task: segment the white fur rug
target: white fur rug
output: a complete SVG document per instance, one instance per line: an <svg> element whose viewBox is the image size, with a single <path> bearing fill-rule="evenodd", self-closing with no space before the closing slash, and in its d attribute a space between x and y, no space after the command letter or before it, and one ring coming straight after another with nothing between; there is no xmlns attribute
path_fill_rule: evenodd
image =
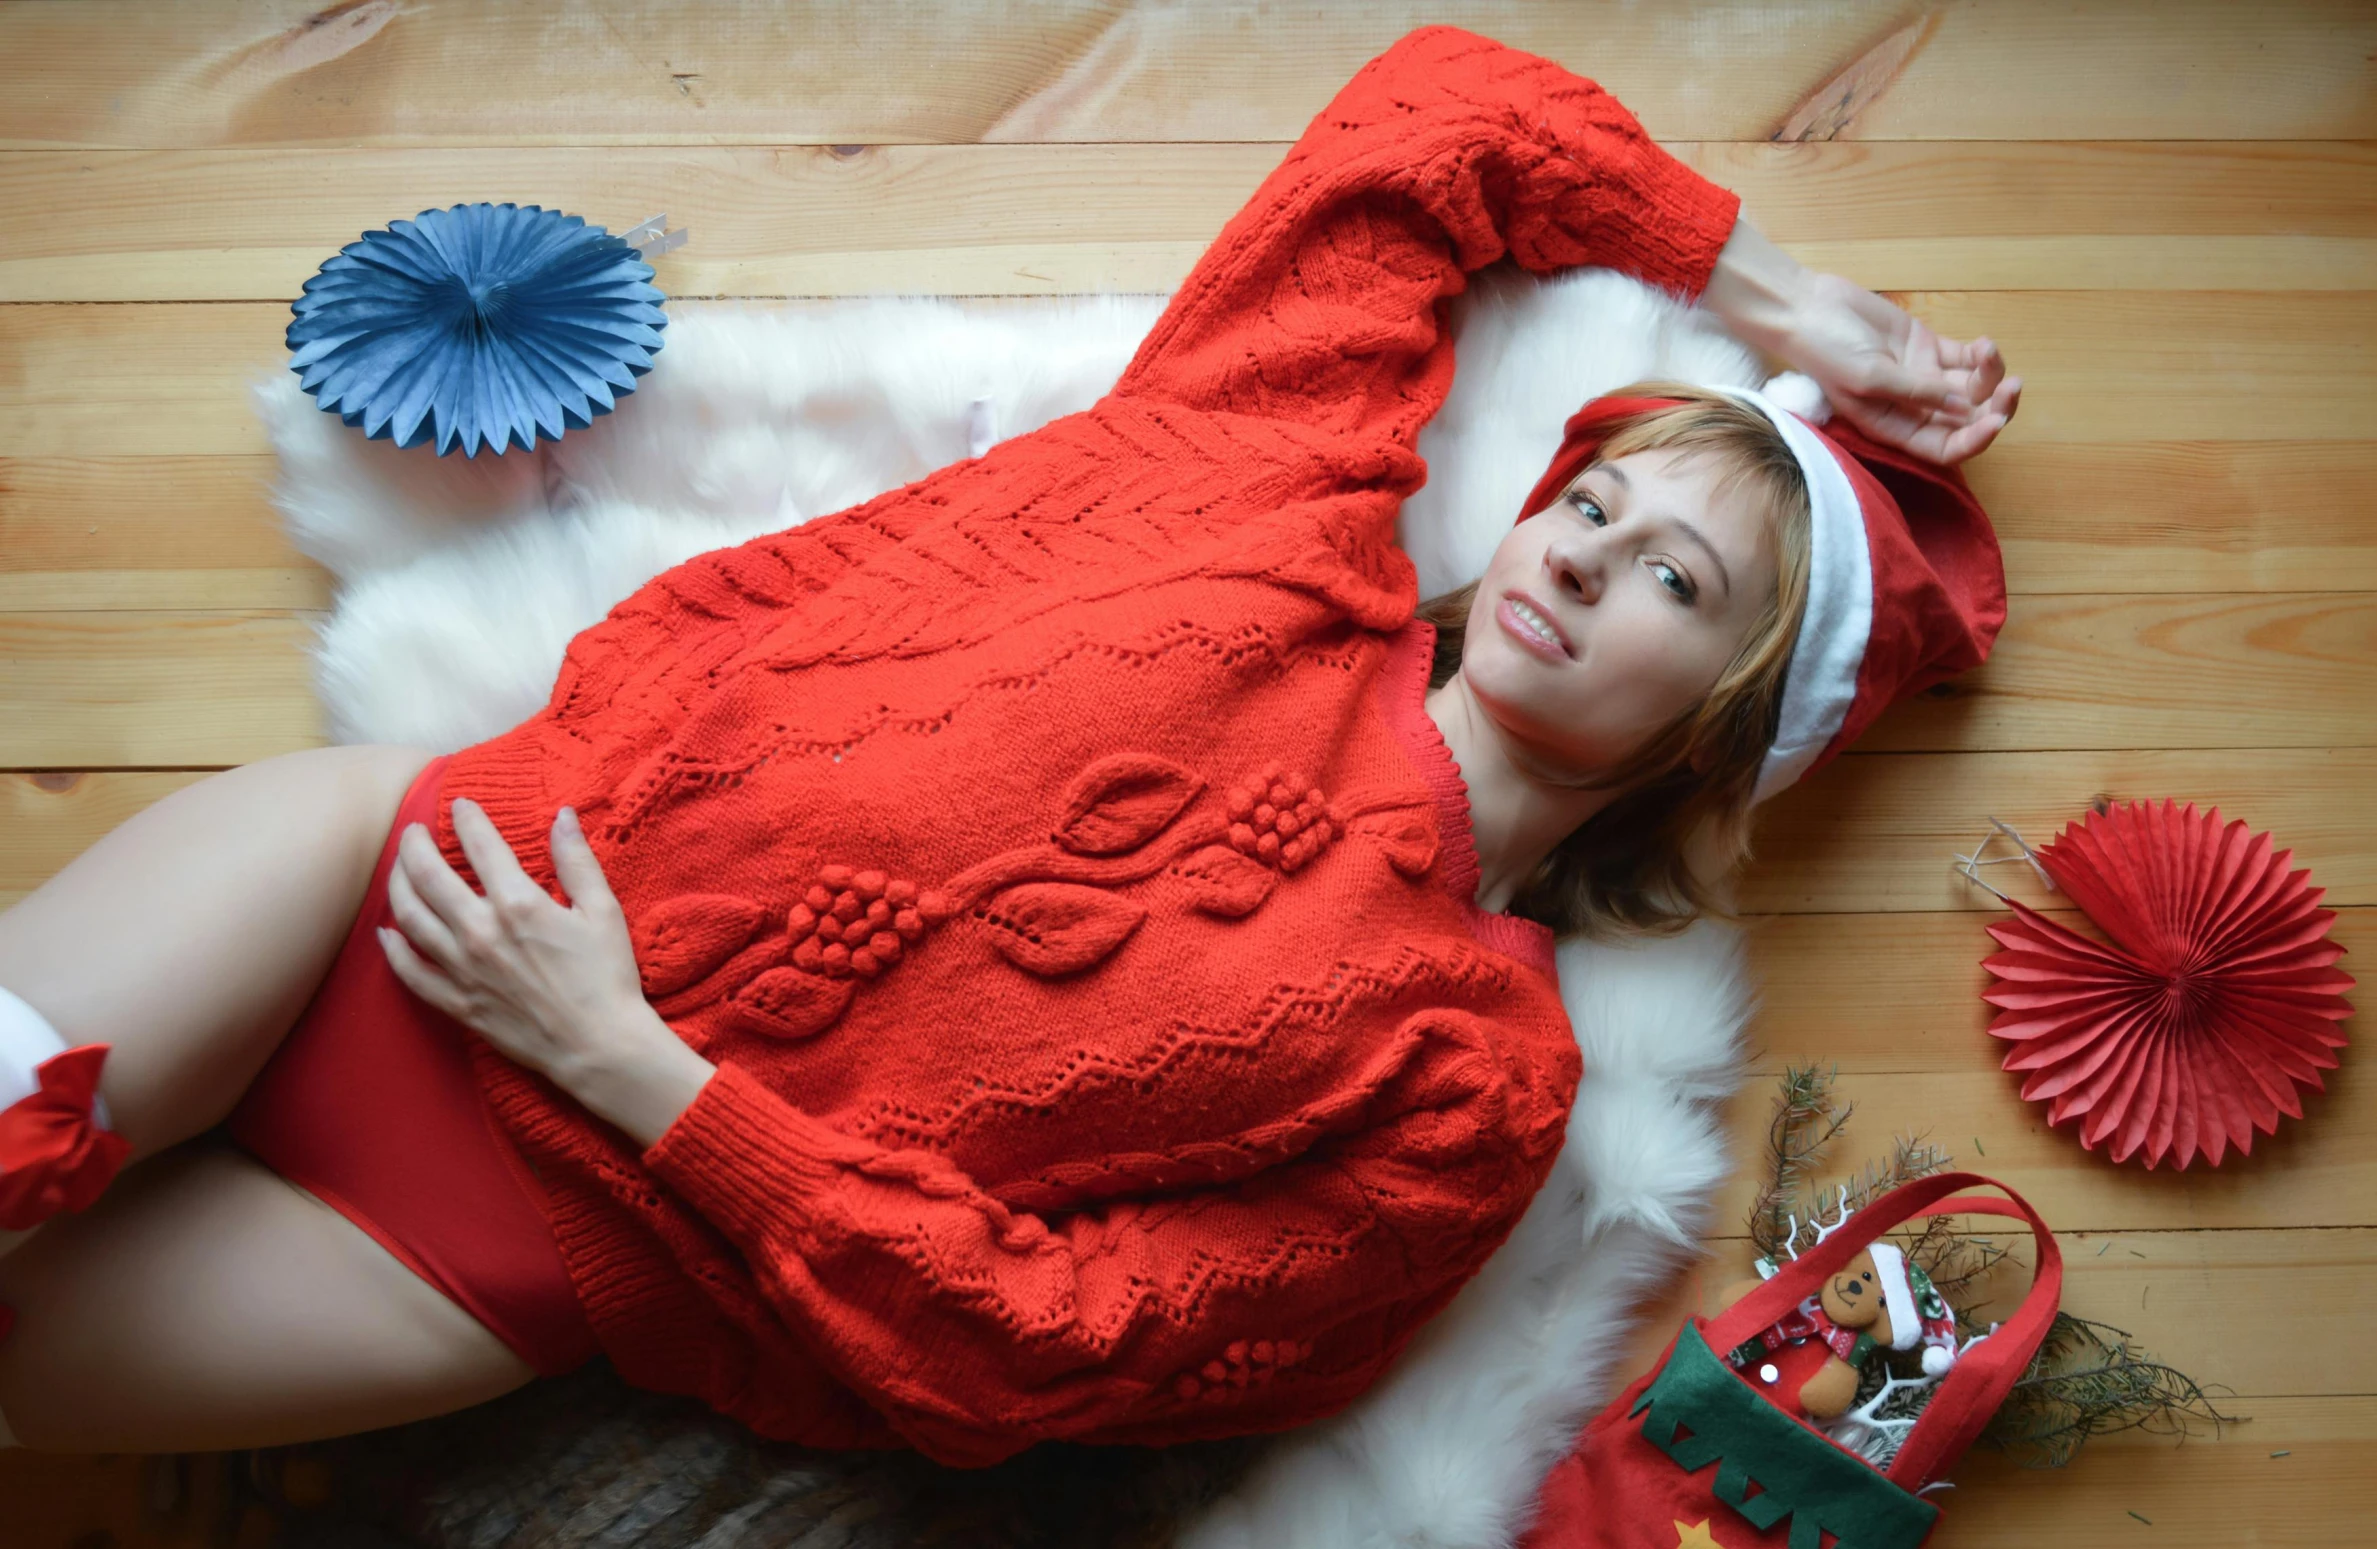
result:
<svg viewBox="0 0 2377 1549"><path fill-rule="evenodd" d="M508 728L543 705L566 642L652 575L688 557L855 503L1090 403L1112 383L1161 307L1161 298L1105 297L967 307L940 300L851 301L757 309L678 305L655 369L616 412L533 453L463 460L368 441L315 407L286 372L258 384L255 398L281 459L276 498L297 545L332 569L342 586L317 645L318 683L336 739L457 748ZM1279 1439L1247 1480L1183 1531L1184 1549L1503 1546L1522 1525L1544 1472L1603 1401L1637 1301L1688 1256L1728 1165L1714 1107L1730 1091L1750 994L1736 933L1705 923L1679 938L1633 946L1567 942L1558 963L1585 1070L1558 1168L1509 1241L1380 1385L1342 1415ZM1706 318L1620 275L1584 270L1544 283L1516 273L1485 274L1457 313L1459 364L1451 399L1420 440L1432 478L1404 509L1401 528L1427 596L1477 575L1553 451L1566 415L1592 395L1646 376L1749 386L1762 378L1755 358Z"/></svg>

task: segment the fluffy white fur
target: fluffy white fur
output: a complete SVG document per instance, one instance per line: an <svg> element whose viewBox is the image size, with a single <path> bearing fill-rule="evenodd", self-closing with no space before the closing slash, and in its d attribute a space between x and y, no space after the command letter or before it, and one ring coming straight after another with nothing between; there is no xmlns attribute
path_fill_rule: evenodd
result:
<svg viewBox="0 0 2377 1549"><path fill-rule="evenodd" d="M258 385L256 400L281 459L276 497L296 543L336 572L342 588L316 650L319 684L337 739L457 748L505 729L542 705L566 642L654 573L695 554L841 508L1092 402L1121 372L1162 298L1102 297L966 308L944 300L878 300L756 310L680 307L654 371L617 412L534 453L463 461L368 442L316 408L286 373ZM1635 1303L1687 1257L1728 1164L1713 1108L1729 1092L1749 993L1737 934L1705 922L1677 939L1633 945L1565 943L1559 971L1586 1068L1557 1170L1508 1242L1381 1385L1341 1415L1280 1439L1249 1478L1185 1529L1185 1549L1503 1546L1521 1528L1542 1476L1607 1392ZM1431 481L1402 511L1402 533L1428 595L1478 575L1555 446L1566 415L1592 395L1644 377L1756 386L1756 358L1702 315L1617 274L1584 270L1549 281L1489 272L1458 307L1458 369L1450 400L1420 439Z"/></svg>

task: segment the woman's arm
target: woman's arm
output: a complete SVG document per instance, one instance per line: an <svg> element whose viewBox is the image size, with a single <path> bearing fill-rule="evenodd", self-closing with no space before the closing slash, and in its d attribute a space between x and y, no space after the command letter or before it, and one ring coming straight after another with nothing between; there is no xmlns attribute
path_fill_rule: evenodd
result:
<svg viewBox="0 0 2377 1549"><path fill-rule="evenodd" d="M1552 1165L1578 1072L1566 1039L1549 1070L1500 1046L1495 1024L1465 1009L1401 1010L1375 1032L1384 1056L1367 1078L1281 1122L1284 1161L1230 1185L1117 1201L1047 1217L1007 1206L941 1156L844 1135L800 1111L731 1062L718 1067L683 1045L642 1000L626 931L593 854L566 814L554 825L554 865L573 902L565 909L529 878L483 813L458 799L455 823L489 892L481 898L418 831L407 830L389 887L401 930L383 941L406 984L638 1140L646 1166L739 1245L769 1301L854 1390L921 1449L948 1463L991 1463L1042 1437L1275 1428L1328 1413L1360 1393L1514 1226Z"/></svg>
<svg viewBox="0 0 2377 1549"><path fill-rule="evenodd" d="M1333 99L1195 266L1114 390L1114 396L1297 421L1335 430L1376 430L1408 442L1443 400L1453 363L1437 304L1464 289L1467 273L1507 256L1538 272L1589 264L1618 268L1690 298L1700 294L1734 225L1739 200L1665 154L1612 96L1551 62L1454 28L1432 27L1410 34L1363 68Z"/></svg>
<svg viewBox="0 0 2377 1549"><path fill-rule="evenodd" d="M1738 216L1739 200L1665 154L1612 96L1554 63L1450 27L1413 32L1365 67L1330 103L1198 263L1116 387L1116 396L1299 421L1338 430L1370 427L1408 441L1442 402L1453 367L1437 304L1464 289L1467 273L1506 256L1539 273L1582 264L1615 268L1707 305L1741 338L1815 378L1838 410L1878 439L1945 463L1977 453L2013 413L2019 394L1992 342L1944 340L1892 304L1840 277L1808 272Z"/></svg>
<svg viewBox="0 0 2377 1549"><path fill-rule="evenodd" d="M1986 337L1968 342L1942 338L1901 309L1843 277L1806 270L1744 220L1736 220L1701 300L1737 337L1815 379L1834 409L1875 439L1944 465L1958 463L1984 450L2018 409L2021 379L2007 377L1998 347Z"/></svg>
<svg viewBox="0 0 2377 1549"><path fill-rule="evenodd" d="M1514 1227L1553 1162L1565 1114L1548 1079L1532 1091L1511 1076L1491 1025L1463 1012L1414 1015L1393 1032L1413 1045L1399 1070L1292 1159L1232 1184L1043 1215L1006 1205L941 1156L849 1136L817 1122L728 1061L644 1157L644 1164L739 1246L772 1305L853 1390L920 1449L944 1463L987 1465L1050 1436L1116 1441L1284 1427L1328 1414L1364 1391Z"/></svg>

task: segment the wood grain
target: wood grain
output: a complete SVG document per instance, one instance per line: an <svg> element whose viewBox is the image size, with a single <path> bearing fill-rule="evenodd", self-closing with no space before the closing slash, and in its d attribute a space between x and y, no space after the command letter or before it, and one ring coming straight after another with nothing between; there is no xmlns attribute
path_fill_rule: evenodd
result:
<svg viewBox="0 0 2377 1549"><path fill-rule="evenodd" d="M2013 292L1915 292L1902 298L1914 313L1952 337L1992 336L2025 374L2025 404L2004 445L2120 441L2366 441L2371 425L2359 404L2377 398L2377 293ZM0 307L0 457L253 454L268 449L245 396L250 382L283 368L286 307L244 302L137 306L67 304ZM680 299L680 313L719 305Z"/></svg>
<svg viewBox="0 0 2377 1549"><path fill-rule="evenodd" d="M204 771L141 771L123 769L93 772L0 773L0 909L10 905L35 889L108 832L164 796L205 776Z"/></svg>
<svg viewBox="0 0 2377 1549"><path fill-rule="evenodd" d="M1986 1036L1992 1010L1979 996L1991 981L1980 963L1997 948L1985 929L2003 910L1982 916L1946 913L1794 914L1755 916L1746 921L1750 956L1760 989L1760 1007L1748 1030L1747 1062L1757 1091L1790 1063L1838 1069L1844 1090L1852 1094L1866 1074L1942 1075L1996 1068L2007 1048ZM2377 970L2377 909L2350 905L2339 910L2333 937L2347 952L2339 967L2365 981ZM2348 1020L2340 1030L2357 1037L2357 1024ZM2054 915L2070 921L2068 909Z"/></svg>
<svg viewBox="0 0 2377 1549"><path fill-rule="evenodd" d="M2275 1135L2257 1136L2250 1157L2230 1156L2210 1171L2200 1162L2184 1173L2111 1162L2102 1152L2085 1152L2067 1127L2049 1129L2042 1106L2021 1100L2018 1081L1983 1050L1959 1069L1907 1074L1866 1073L1842 1082L1841 1094L1858 1105L1852 1136L1840 1160L1850 1167L1889 1153L1891 1136L1932 1137L1962 1164L2017 1188L2059 1231L2377 1226L2377 1080L2350 1064L2328 1076L2328 1089L2305 1097L2303 1120L2281 1119ZM1753 1080L1727 1109L1735 1156L1743 1168L1718 1196L1713 1219L1721 1223L1743 1221L1757 1191L1755 1169L1770 1124L1772 1086Z"/></svg>
<svg viewBox="0 0 2377 1549"><path fill-rule="evenodd" d="M64 612L0 615L0 660L9 664L0 682L0 768L72 770L108 766L227 766L325 742L320 713L311 692L305 618L291 613L241 611L216 613Z"/></svg>
<svg viewBox="0 0 2377 1549"><path fill-rule="evenodd" d="M1967 466L1967 476L1994 517L2014 593L2108 596L2144 592L2268 592L2377 591L2377 524L2365 514L2366 492L2377 487L2377 442L2022 444L2016 441ZM0 610L327 607L330 578L289 546L265 497L272 460L251 456L0 458Z"/></svg>
<svg viewBox="0 0 2377 1549"><path fill-rule="evenodd" d="M1655 6L1392 0L1355 7L1165 6L989 0L954 27L937 9L823 0L794 5L704 0L669 6L522 7L475 0L426 7L353 0L316 13L313 0L143 8L136 25L120 25L112 8L29 0L0 11L0 54L27 88L0 97L0 145L52 146L585 144L787 142L1290 140L1354 69L1418 24L1455 22L1600 78L1661 137L1758 140L1780 132L1816 90L1892 43L1909 18L1895 0L1804 0L1785 11L1694 0ZM1885 83L1816 131L1829 139L2363 139L2377 132L2371 69L2377 23L2352 0L2298 0L2246 7L2215 0L2169 0L2148 14L2121 0L1999 0L1947 9Z"/></svg>
<svg viewBox="0 0 2377 1549"><path fill-rule="evenodd" d="M323 608L330 602L330 576L290 547L266 498L273 465L268 456L145 458L0 458L0 611Z"/></svg>
<svg viewBox="0 0 2377 1549"><path fill-rule="evenodd" d="M2027 597L2060 593L2100 595L2148 592L2377 591L2377 523L2367 514L2377 483L2377 444L2366 442L2179 442L2159 440L2058 444L2013 436L1963 467L1969 483L1990 513L2005 555L2009 589Z"/></svg>
<svg viewBox="0 0 2377 1549"><path fill-rule="evenodd" d="M483 199L558 206L620 228L664 208L693 241L658 262L659 282L673 296L1169 289L1280 158L1281 144L1025 145L86 151L0 153L0 207L41 210L45 218L0 226L0 301L275 300L293 297L323 259L361 232L422 208ZM1744 197L1750 217L1807 262L1885 289L2078 289L2315 290L2368 288L2377 264L2377 149L2348 143L2088 144L1847 141L1815 144L1676 143L1672 151Z"/></svg>
<svg viewBox="0 0 2377 1549"><path fill-rule="evenodd" d="M2001 906L1951 872L1952 857L1971 853L1988 831L1988 818L1999 817L2041 844L2097 801L2191 800L2275 834L2327 890L2331 906L2377 904L2377 818L2365 794L2377 785L2377 756L2364 747L2281 751L2132 749L1896 755L1852 753L1773 801L1760 820L1756 856L1740 887L1740 907L1755 913L1950 911L1994 912ZM2036 905L2046 898L2018 866L1991 868L1993 886Z"/></svg>
<svg viewBox="0 0 2377 1549"><path fill-rule="evenodd" d="M2336 747L2368 745L2377 731L2377 594L2316 594L2015 597L1991 658L1978 669L1899 706L1860 741L1871 751L2109 747Z"/></svg>
<svg viewBox="0 0 2377 1549"><path fill-rule="evenodd" d="M1990 664L1930 696L1899 705L1867 732L1864 749L1929 753L2212 748L2323 751L2367 747L2377 736L2365 707L2377 702L2377 599L2367 594L2206 598L2185 594L2122 599L2022 598ZM33 611L0 615L0 634L20 656L13 683L0 690L0 707L46 711L47 727L0 726L0 766L93 767L111 762L227 764L299 744L267 740L221 715L227 703L260 704L304 682L306 634L293 618L249 610L241 628L206 628L199 613ZM196 677L211 685L204 695L189 693Z"/></svg>

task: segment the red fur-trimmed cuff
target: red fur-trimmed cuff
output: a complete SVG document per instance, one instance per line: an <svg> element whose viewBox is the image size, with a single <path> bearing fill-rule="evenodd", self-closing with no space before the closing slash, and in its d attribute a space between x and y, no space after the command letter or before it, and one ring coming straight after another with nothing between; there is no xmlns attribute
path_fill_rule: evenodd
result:
<svg viewBox="0 0 2377 1549"><path fill-rule="evenodd" d="M112 1044L91 1044L67 1050L34 1067L39 1089L0 1112L0 1229L27 1231L63 1211L79 1211L93 1204L130 1155L130 1143L98 1123L93 1111L100 1073Z"/></svg>

